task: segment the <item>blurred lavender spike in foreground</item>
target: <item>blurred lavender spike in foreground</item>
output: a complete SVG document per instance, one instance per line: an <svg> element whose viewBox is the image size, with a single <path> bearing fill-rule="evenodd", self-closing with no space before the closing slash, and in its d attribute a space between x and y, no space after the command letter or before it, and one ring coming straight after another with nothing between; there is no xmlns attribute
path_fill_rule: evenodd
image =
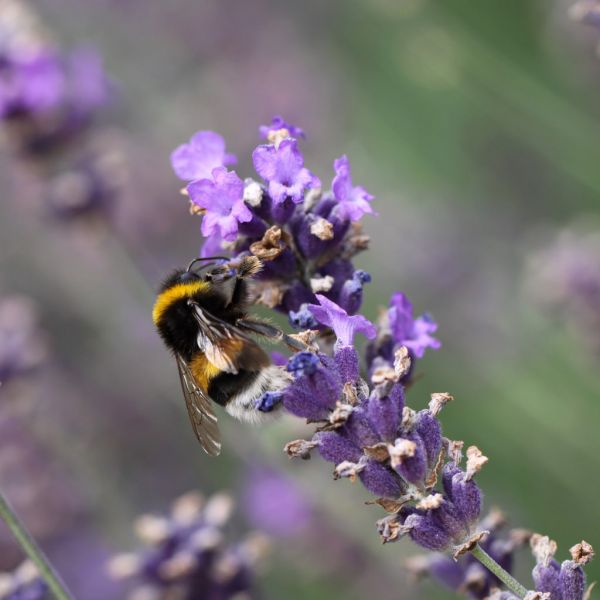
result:
<svg viewBox="0 0 600 600"><path fill-rule="evenodd" d="M40 576L34 564L27 559L18 568L11 572L0 573L0 599L5 600L43 600L49 598L47 586Z"/></svg>
<svg viewBox="0 0 600 600"><path fill-rule="evenodd" d="M232 499L224 494L216 494L205 501L199 494L189 493L176 500L169 516L143 515L137 520L135 526L136 533L145 546L137 552L117 555L112 558L108 566L110 574L115 578L131 580L133 585L130 598L146 597L161 600L180 598L188 600L203 600L207 598L221 598L254 597L254 569L257 562L264 554L267 544L266 539L260 534L249 535L239 541L227 542L225 529L234 506Z"/></svg>

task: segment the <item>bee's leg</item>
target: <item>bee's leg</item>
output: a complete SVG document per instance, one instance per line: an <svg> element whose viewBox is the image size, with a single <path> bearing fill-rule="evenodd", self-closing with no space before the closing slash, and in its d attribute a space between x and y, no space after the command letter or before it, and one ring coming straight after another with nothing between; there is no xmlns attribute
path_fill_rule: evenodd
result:
<svg viewBox="0 0 600 600"><path fill-rule="evenodd" d="M295 351L303 351L309 349L307 345L286 334L278 328L268 323L256 320L243 318L236 321L237 327L268 338L277 341L285 343L289 348Z"/></svg>

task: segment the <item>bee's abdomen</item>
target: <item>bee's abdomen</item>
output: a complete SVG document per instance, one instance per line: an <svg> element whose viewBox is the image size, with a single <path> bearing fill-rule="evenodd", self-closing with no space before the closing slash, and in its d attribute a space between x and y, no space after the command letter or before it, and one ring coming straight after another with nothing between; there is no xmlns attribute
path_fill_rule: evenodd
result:
<svg viewBox="0 0 600 600"><path fill-rule="evenodd" d="M250 371L242 369L236 374L221 372L215 377L211 379L208 388L208 394L212 400L225 407L229 401L234 395L242 393L252 387L259 374L259 371Z"/></svg>

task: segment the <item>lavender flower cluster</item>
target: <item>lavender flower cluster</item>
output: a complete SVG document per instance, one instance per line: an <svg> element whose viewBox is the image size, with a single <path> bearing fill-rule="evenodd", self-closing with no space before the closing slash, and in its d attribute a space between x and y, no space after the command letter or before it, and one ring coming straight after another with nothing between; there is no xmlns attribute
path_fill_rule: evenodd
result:
<svg viewBox="0 0 600 600"><path fill-rule="evenodd" d="M287 443L285 450L292 457L309 458L315 449L323 459L334 464L334 477L360 481L389 514L376 523L384 544L407 536L424 549L451 554L453 559L430 558L429 567L455 589L481 599L494 592L500 582L467 554L488 551L490 560L510 571L515 542L498 537L494 520L480 520L483 496L474 478L488 460L476 446L468 446L463 466L463 443L444 438L438 414L453 397L447 393L433 393L428 408L417 411L406 405L405 396L416 360L422 358L428 348L438 349L441 343L433 336L438 326L428 314L415 318L412 305L403 293L394 294L376 326L359 313L363 287L371 276L353 266L350 259L368 244L356 223L366 213L372 213L370 195L351 181L349 161L345 155L335 161L331 192L321 192L319 180L306 167L298 145L305 132L276 116L271 125L259 129L268 142L253 151L254 167L264 181L243 180L227 168L236 158L226 152L223 138L212 132L199 132L172 153L174 171L186 181L193 214L203 215L201 231L208 238L202 249L203 255L230 251L233 257L252 253L264 263L256 301L286 313L308 349L292 355L285 366L294 379L284 391L265 393L256 406L266 413L281 407L317 426L311 438ZM534 575L537 591L528 594L528 599L583 600L584 576L578 562L572 562L556 571L559 585L550 597L543 581ZM353 340L359 332L369 339L363 368ZM336 337L332 348L329 342L332 333ZM577 578L577 586L565 581Z"/></svg>
<svg viewBox="0 0 600 600"><path fill-rule="evenodd" d="M47 193L46 204L50 213L63 218L69 218L106 209L113 199L114 185L110 180L113 175L118 176L118 168L107 150L95 148L84 139L99 115L114 97L114 87L105 74L101 57L92 48L80 48L68 53L61 51L53 41L30 6L24 0L5 0L0 5L0 119L5 141L13 154L34 166L47 180Z"/></svg>
<svg viewBox="0 0 600 600"><path fill-rule="evenodd" d="M276 116L271 124L260 127L260 133L267 143L259 145L252 154L254 166L262 181L247 178L243 180L227 166L236 163L236 156L226 152L224 139L213 131L200 131L173 152L171 160L174 171L182 179L188 182L185 191L189 196L192 213L202 215L202 233L207 239L200 252L203 257L228 251L233 257L250 253L261 259L264 268L258 276L257 302L288 314L292 325L298 329L316 328L318 324L306 307L321 293L351 314L357 313L362 301L362 287L371 280L366 272L355 269L351 261L352 257L367 247L368 237L362 234L359 222L364 214L374 214L370 203L373 198L364 188L353 184L349 159L345 155L335 160L331 191L322 193L320 180L305 167L299 141L305 137L304 131Z"/></svg>
<svg viewBox="0 0 600 600"><path fill-rule="evenodd" d="M224 528L232 514L233 500L225 494L218 494L206 500L196 493L189 493L175 500L170 516L144 515L138 519L135 525L136 534L145 545L139 552L115 555L108 565L110 574L117 579L126 579L134 582L129 598L143 598L149 600L225 600L231 598L254 598L253 580L255 566L263 555L267 545L266 539L258 534L250 535L240 542L229 544L226 539Z"/></svg>

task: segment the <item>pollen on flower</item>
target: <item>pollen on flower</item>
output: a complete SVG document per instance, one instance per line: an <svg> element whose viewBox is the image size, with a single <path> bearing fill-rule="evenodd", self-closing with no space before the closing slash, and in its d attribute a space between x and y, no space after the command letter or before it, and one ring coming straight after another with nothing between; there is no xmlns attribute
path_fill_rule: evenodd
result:
<svg viewBox="0 0 600 600"><path fill-rule="evenodd" d="M334 233L333 224L329 221L324 218L319 217L311 224L310 229L310 233L319 239L325 241L333 239Z"/></svg>

